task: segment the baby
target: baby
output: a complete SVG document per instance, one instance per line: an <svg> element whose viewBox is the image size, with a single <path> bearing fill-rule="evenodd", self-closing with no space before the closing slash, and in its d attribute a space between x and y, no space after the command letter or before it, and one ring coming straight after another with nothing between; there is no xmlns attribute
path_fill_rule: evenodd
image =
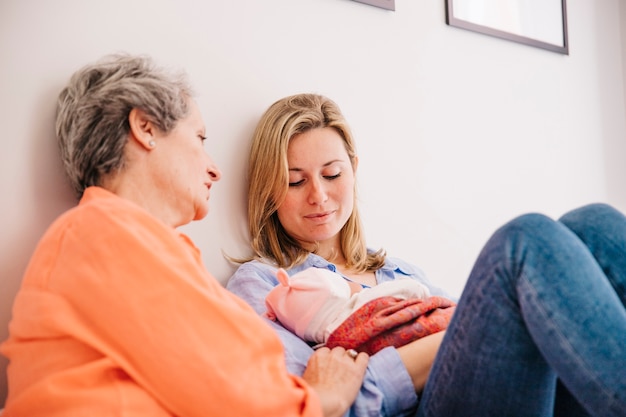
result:
<svg viewBox="0 0 626 417"><path fill-rule="evenodd" d="M381 336L387 339L398 339L393 343L396 347L429 333L441 330L446 327L453 310L454 302L440 297L431 297L428 288L414 279L408 278L385 282L353 293L347 280L340 275L327 269L310 267L289 277L284 269L278 269L276 274L280 284L273 288L266 297L267 317L273 320L278 320L285 327L306 341L315 343L319 346L326 345L333 336L337 345L373 353L370 348L358 347L367 340ZM435 327L426 322L428 314L434 310L453 308L448 313L435 315L437 321ZM403 331L401 339L391 335L396 327ZM412 325L411 335L407 336L407 331ZM381 348L381 340L376 349ZM430 328L424 329L425 323Z"/></svg>

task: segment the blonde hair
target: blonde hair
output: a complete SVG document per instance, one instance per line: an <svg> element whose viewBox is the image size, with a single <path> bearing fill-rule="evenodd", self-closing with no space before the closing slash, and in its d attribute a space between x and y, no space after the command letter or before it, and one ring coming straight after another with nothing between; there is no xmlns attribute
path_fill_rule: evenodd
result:
<svg viewBox="0 0 626 417"><path fill-rule="evenodd" d="M269 259L281 267L290 268L303 262L310 253L287 233L278 219L277 210L286 197L289 185L287 153L289 142L293 136L313 129L330 127L336 130L344 140L344 144L353 168L357 165L355 144L347 122L337 105L331 100L318 94L298 94L278 100L267 109L255 129L249 160L248 175L248 226L254 255L249 259ZM340 232L341 249L346 259L346 266L360 272L379 269L384 263L385 257L383 249L373 253L368 253L356 202L356 188L354 210Z"/></svg>

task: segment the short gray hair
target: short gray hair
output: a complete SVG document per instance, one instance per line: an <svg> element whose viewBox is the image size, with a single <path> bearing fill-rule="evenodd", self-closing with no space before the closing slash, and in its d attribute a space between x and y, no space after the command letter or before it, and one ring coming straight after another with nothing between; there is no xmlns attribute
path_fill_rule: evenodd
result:
<svg viewBox="0 0 626 417"><path fill-rule="evenodd" d="M144 111L157 128L166 133L170 132L179 120L186 116L189 110L189 98L194 94L184 72L172 73L156 66L149 57L124 54L112 54L75 72L66 87L61 91L58 100L56 130L65 171L79 199L87 186L100 185L103 176L121 169L125 164L124 151L130 129L128 119L130 111L134 108Z"/></svg>

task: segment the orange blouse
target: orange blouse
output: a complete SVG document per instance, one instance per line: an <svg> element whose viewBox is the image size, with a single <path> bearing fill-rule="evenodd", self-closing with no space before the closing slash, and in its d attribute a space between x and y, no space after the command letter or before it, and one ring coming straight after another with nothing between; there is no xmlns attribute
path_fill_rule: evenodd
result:
<svg viewBox="0 0 626 417"><path fill-rule="evenodd" d="M1 352L10 359L8 370L9 394L2 417L25 416L152 416L322 416L318 396L301 378L287 373L281 342L270 327L248 305L226 290L205 270L199 251L185 235L159 221L141 208L99 187L89 187L78 205L57 219L42 238L30 262L14 304L9 338L1 345Z"/></svg>

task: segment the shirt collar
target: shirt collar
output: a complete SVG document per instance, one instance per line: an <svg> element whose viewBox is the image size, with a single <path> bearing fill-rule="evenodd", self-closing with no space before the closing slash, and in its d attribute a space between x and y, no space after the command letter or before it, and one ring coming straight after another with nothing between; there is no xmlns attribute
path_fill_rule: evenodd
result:
<svg viewBox="0 0 626 417"><path fill-rule="evenodd" d="M310 267L325 268L329 269L336 272L336 266L324 258L316 254L311 253L303 263L293 268L294 273L305 269ZM411 275L411 271L406 270L399 265L393 261L388 257L386 257L384 265L379 269L386 272L399 272L404 275Z"/></svg>

